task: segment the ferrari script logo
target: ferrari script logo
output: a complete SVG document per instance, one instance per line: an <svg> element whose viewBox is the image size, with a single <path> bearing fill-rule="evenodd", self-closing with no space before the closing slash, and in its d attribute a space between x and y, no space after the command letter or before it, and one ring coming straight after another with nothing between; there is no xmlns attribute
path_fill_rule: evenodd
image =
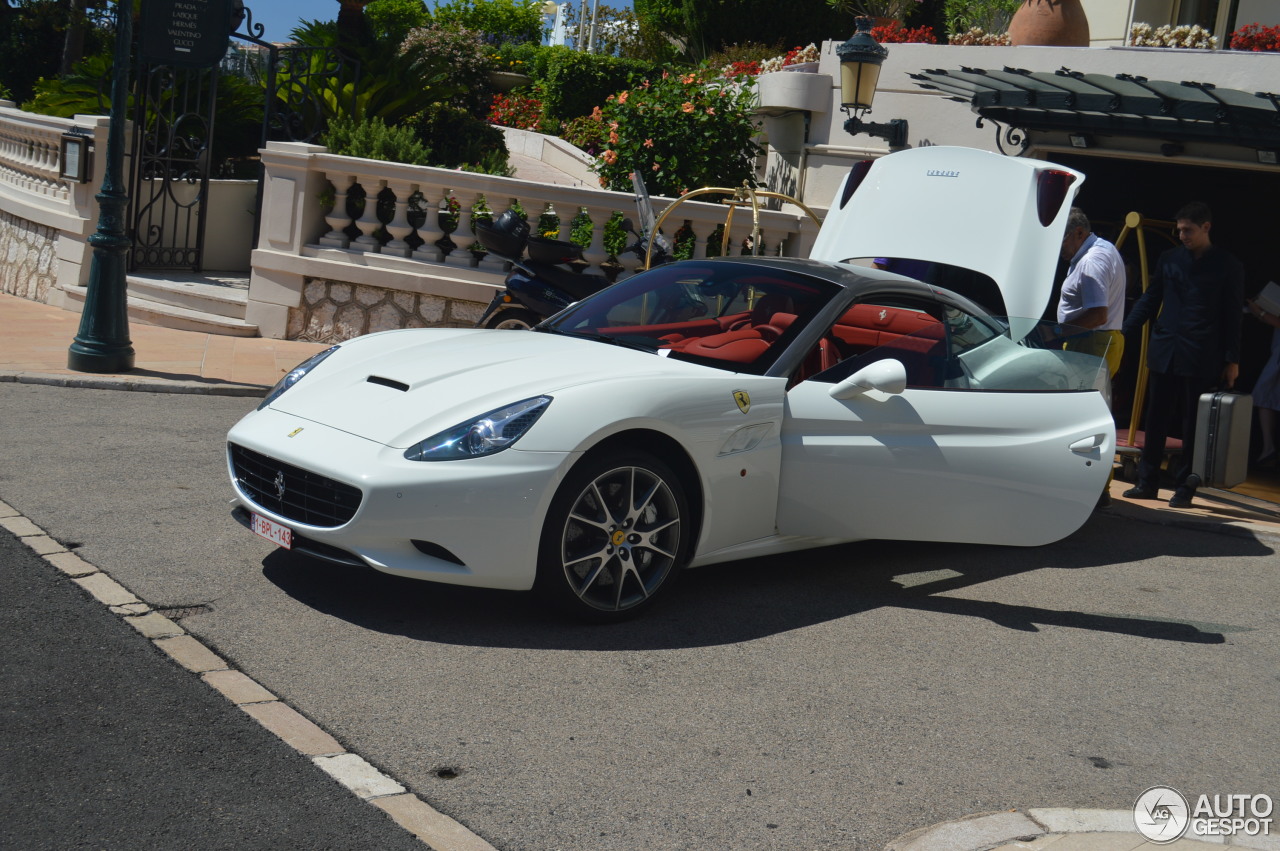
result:
<svg viewBox="0 0 1280 851"><path fill-rule="evenodd" d="M290 438L294 437L302 431L303 431L303 427L299 427L294 430L286 436Z"/></svg>
<svg viewBox="0 0 1280 851"><path fill-rule="evenodd" d="M733 393L733 398L741 412L745 414L749 411L751 404L750 395L745 391L740 390Z"/></svg>

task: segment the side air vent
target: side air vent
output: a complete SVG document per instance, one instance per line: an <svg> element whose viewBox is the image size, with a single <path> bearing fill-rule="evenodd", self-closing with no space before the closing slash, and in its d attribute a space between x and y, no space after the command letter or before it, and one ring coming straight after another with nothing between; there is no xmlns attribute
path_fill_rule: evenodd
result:
<svg viewBox="0 0 1280 851"><path fill-rule="evenodd" d="M372 383L384 386L404 392L409 391L409 385L405 383L381 376L371 375L367 379L368 383Z"/></svg>

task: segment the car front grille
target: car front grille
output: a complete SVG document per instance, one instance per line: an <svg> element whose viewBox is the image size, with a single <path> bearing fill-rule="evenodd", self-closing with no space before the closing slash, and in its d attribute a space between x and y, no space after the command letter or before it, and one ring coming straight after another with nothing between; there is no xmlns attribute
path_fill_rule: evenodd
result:
<svg viewBox="0 0 1280 851"><path fill-rule="evenodd" d="M236 481L242 491L252 502L277 515L308 525L327 528L339 526L349 521L360 506L362 495L359 489L275 459L233 443L228 443L230 458Z"/></svg>

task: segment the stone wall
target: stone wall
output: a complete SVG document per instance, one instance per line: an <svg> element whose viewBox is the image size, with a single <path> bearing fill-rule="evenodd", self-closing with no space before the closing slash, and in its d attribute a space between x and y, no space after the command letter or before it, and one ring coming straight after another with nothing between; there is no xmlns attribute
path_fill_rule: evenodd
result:
<svg viewBox="0 0 1280 851"><path fill-rule="evenodd" d="M57 277L57 267L55 261L57 232L52 228L34 223L0 210L0 257L4 258L0 270L0 292L45 303Z"/></svg>
<svg viewBox="0 0 1280 851"><path fill-rule="evenodd" d="M301 307L289 309L286 339L326 343L336 343L369 333L404 328L439 327L473 327L487 305L472 301L309 277L304 284Z"/></svg>

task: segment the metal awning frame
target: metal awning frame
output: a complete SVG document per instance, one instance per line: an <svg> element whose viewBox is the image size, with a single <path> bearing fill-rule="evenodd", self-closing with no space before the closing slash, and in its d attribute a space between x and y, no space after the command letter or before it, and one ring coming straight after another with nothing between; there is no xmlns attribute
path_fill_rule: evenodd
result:
<svg viewBox="0 0 1280 851"><path fill-rule="evenodd" d="M967 102L978 115L979 128L988 120L998 124L997 144L1006 155L1005 142L1016 147L1015 156L1027 150L1029 131L1129 136L1159 139L1166 142L1212 142L1273 151L1280 148L1280 95L1267 92L1249 93L1194 81L1170 82L1126 74L1111 76L1076 72L1064 67L1052 73L1005 67L997 71L963 66L957 70L931 69L909 75L920 87L940 92L959 102Z"/></svg>

